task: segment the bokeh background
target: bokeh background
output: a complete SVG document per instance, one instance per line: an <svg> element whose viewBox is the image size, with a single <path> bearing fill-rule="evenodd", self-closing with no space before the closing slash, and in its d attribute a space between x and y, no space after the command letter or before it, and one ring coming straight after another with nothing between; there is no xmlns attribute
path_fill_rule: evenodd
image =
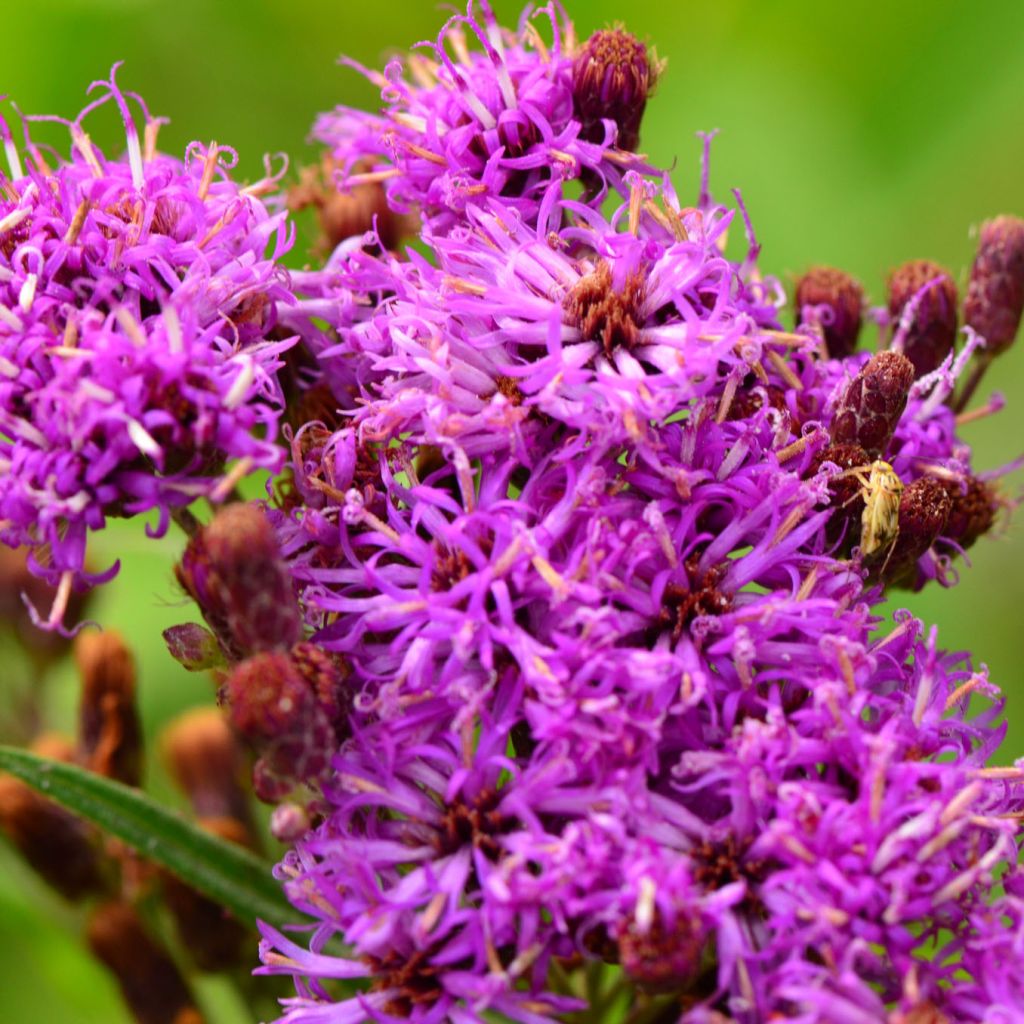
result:
<svg viewBox="0 0 1024 1024"><path fill-rule="evenodd" d="M699 151L694 132L717 127L711 182L718 196L740 186L763 245L762 266L788 280L814 261L845 267L861 278L874 301L882 301L885 272L909 257L930 257L948 266L963 282L973 252L972 229L984 218L1003 211L1024 215L1024 6L1019 0L827 3L816 0L720 0L705 2L567 0L581 35L618 21L654 44L668 65L644 122L642 146L658 164L673 165L680 195L696 194ZM305 137L314 114L339 102L374 105L374 90L335 60L342 51L373 66L393 50L435 34L446 12L429 0L309 0L225 2L206 0L0 0L0 86L24 111L75 116L89 83L122 58L121 84L144 94L152 111L172 118L161 134L162 147L178 153L194 138L230 143L240 151L242 176L256 176L265 152L287 152L296 164L313 156ZM80 919L0 846L0 1020L34 1024L128 1024L113 983L79 948ZM973 650L1009 695L1009 736L1001 759L1024 757L1024 528L1018 523L979 543L957 589L895 599L939 627L945 647ZM103 538L93 553L100 564L121 556L124 570L95 608L97 619L126 633L138 652L143 717L149 738L176 712L211 700L210 682L184 673L164 652L159 631L189 617L170 576L180 540L147 541L138 525ZM1010 398L1006 413L965 428L981 468L995 467L1024 451L1024 345L1022 339L985 382ZM253 1018L232 990L213 982L200 990L212 1024L240 1024ZM70 726L74 713L74 678L69 671L50 681L46 696L50 721ZM151 748L150 788L169 802L177 801ZM114 146L120 129L106 112L91 127L101 145ZM518 0L492 0L506 22L519 16ZM1006 493L1016 495L1024 474L1008 480ZM18 666L4 656L7 683Z"/></svg>

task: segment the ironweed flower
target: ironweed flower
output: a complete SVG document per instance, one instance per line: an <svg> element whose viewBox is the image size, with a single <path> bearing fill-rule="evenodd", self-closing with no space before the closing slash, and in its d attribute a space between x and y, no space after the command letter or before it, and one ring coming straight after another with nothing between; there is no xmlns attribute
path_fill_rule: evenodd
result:
<svg viewBox="0 0 1024 1024"><path fill-rule="evenodd" d="M609 211L597 191L573 200L535 174L477 179L455 202L431 189L456 167L436 110L457 102L467 134L510 105L501 85L521 55L485 29L482 57L455 46L464 18L445 27L462 64L429 71L451 80L441 97L392 76L396 108L433 101L423 126L390 112L399 132L434 132L428 154L396 142L394 166L380 174L392 209L420 208L426 252L386 253L372 236L336 248L313 301L335 311L330 340L315 353L345 415L295 430L289 492L268 510L312 635L310 647L344 658L348 715L330 766L316 768L313 814L286 804L280 829L296 841L277 873L296 908L315 923L307 943L265 927L264 972L296 976L284 1022L554 1020L602 997L584 978L615 977L623 990L687 1024L935 1019L965 1024L1007 1006L1024 1013L1020 991L987 966L983 950L1010 948L1000 922L1017 920L1020 768L987 769L1003 735L997 688L904 611L884 622L876 609L889 586L955 582L951 558L992 525L995 486L975 470L948 398L980 339L970 331L960 354L912 333L930 292L913 291L892 352L853 354L863 296L851 283L802 296L797 332L782 330L783 288L756 268L759 247L746 214L711 201L705 164L698 206L681 205L671 185L627 172L614 186L622 205ZM345 113L334 159L366 160L370 119ZM903 488L889 506L872 488L871 464L880 459ZM725 258L723 236L739 214L749 243L742 263ZM261 678L291 681L289 709L319 705L282 664ZM881 550L865 550L864 521L889 517ZM264 715L260 727L286 740L295 730Z"/></svg>
<svg viewBox="0 0 1024 1024"><path fill-rule="evenodd" d="M68 127L73 151L51 165L26 136L26 164L11 141L7 146L9 174L0 181L0 540L33 549L33 571L69 586L108 578L116 569L93 575L84 570L86 538L112 517L159 509L161 533L171 512L202 496L219 497L226 461L237 460L236 476L251 468L280 466L280 449L273 442L282 399L274 377L287 341L271 340L279 304L292 301L278 261L292 241L283 213L271 215L257 197L275 187L271 176L243 189L227 176L237 157L227 146L191 144L183 163L156 151L158 121L142 106L146 127L141 143L127 101L112 72L109 80L92 84L100 93ZM84 128L86 116L111 100L122 115L128 145L125 158L107 158L91 141ZM63 608L57 602L49 625L59 625Z"/></svg>

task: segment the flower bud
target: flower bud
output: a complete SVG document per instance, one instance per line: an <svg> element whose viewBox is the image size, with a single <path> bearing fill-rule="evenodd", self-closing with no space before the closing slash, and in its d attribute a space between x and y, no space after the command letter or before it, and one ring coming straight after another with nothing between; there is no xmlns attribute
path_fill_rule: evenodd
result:
<svg viewBox="0 0 1024 1024"><path fill-rule="evenodd" d="M953 349L956 337L958 296L956 287L950 274L939 265L927 260L913 260L904 264L891 274L888 284L888 310L895 322L901 318L908 304L916 300L911 322L904 337L903 353L913 365L916 379L936 369Z"/></svg>
<svg viewBox="0 0 1024 1024"><path fill-rule="evenodd" d="M111 971L133 1016L141 1024L202 1024L202 1018L195 1006L184 980L170 955L150 937L133 908L124 902L111 902L96 909L87 926L86 937L93 954Z"/></svg>
<svg viewBox="0 0 1024 1024"><path fill-rule="evenodd" d="M692 919L679 911L672 926L666 926L660 913L656 914L650 926L642 932L635 921L630 922L618 939L619 961L628 977L646 992L676 992L687 986L699 970L704 939L699 918Z"/></svg>
<svg viewBox="0 0 1024 1024"><path fill-rule="evenodd" d="M222 694L228 704L230 722L261 756L253 772L257 797L268 802L279 800L296 785L321 779L327 773L337 741L328 713L320 704L314 690L287 654L274 652L255 655L236 666L228 677Z"/></svg>
<svg viewBox="0 0 1024 1024"><path fill-rule="evenodd" d="M914 366L905 356L889 351L875 354L849 384L833 413L830 431L833 445L859 444L872 459L885 454L899 420L906 406L910 388L914 380Z"/></svg>
<svg viewBox="0 0 1024 1024"><path fill-rule="evenodd" d="M238 821L246 829L250 820L250 812L243 781L246 770L243 755L235 736L221 712L213 708L197 708L178 717L165 730L162 737L162 753L168 772L188 797L196 815L201 818L226 818Z"/></svg>
<svg viewBox="0 0 1024 1024"><path fill-rule="evenodd" d="M970 476L966 482L966 490L962 489L959 483L946 483L946 491L952 501L949 516L943 532L944 536L956 542L965 551L981 536L989 531L994 524L997 506L996 498L990 486L976 477Z"/></svg>
<svg viewBox="0 0 1024 1024"><path fill-rule="evenodd" d="M196 602L229 661L236 662L252 653L290 647L301 636L301 618L289 575L281 557L274 531L262 512L254 505L239 503L227 506L218 512L209 525L201 529L191 538L176 572L180 584Z"/></svg>
<svg viewBox="0 0 1024 1024"><path fill-rule="evenodd" d="M27 863L54 889L71 901L102 891L104 887L100 853L91 831L84 821L43 796L23 782L10 776L0 776L0 827ZM36 742L32 749L40 755L63 761L73 761L73 747L62 739L46 737Z"/></svg>
<svg viewBox="0 0 1024 1024"><path fill-rule="evenodd" d="M842 554L848 555L859 540L864 503L861 497L861 484L853 474L843 475L850 470L867 470L871 460L863 448L856 444L832 444L815 454L810 466L810 475L815 475L824 463L834 463L843 472L830 480L829 485L830 500L828 504L833 511L826 526L826 538L830 545L843 542Z"/></svg>
<svg viewBox="0 0 1024 1024"><path fill-rule="evenodd" d="M288 844L293 844L309 831L311 824L309 814L305 808L295 803L283 803L275 807L270 819L270 829L272 836L280 842Z"/></svg>
<svg viewBox="0 0 1024 1024"><path fill-rule="evenodd" d="M201 671L225 666L223 655L216 637L203 627L195 623L184 623L164 630L162 635L171 656L188 671Z"/></svg>
<svg viewBox="0 0 1024 1024"><path fill-rule="evenodd" d="M136 683L134 659L119 634L112 630L99 633L82 633L76 640L74 650L82 686L82 693L79 716L81 760L89 770L132 786L140 785L142 765L142 733L136 702Z"/></svg>
<svg viewBox="0 0 1024 1024"><path fill-rule="evenodd" d="M795 291L796 321L798 326L813 323L820 325L829 358L845 358L855 350L861 325L864 298L862 286L850 275L840 270L828 267L813 267L798 281Z"/></svg>
<svg viewBox="0 0 1024 1024"><path fill-rule="evenodd" d="M1004 215L984 223L981 229L978 249L972 268L964 308L965 322L985 338L986 351L997 354L1009 347L1017 334L1024 309L1024 219Z"/></svg>
<svg viewBox="0 0 1024 1024"><path fill-rule="evenodd" d="M898 515L899 532L890 551L885 557L881 570L886 581L896 585L913 586L916 579L916 564L919 558L926 553L944 529L953 503L943 483L933 477L923 477L907 485L901 497Z"/></svg>
<svg viewBox="0 0 1024 1024"><path fill-rule="evenodd" d="M574 112L581 125L581 136L589 142L603 142L606 133L603 121L612 119L618 128L614 143L620 149L632 151L638 147L640 126L647 100L655 82L657 68L653 67L646 46L622 28L596 31L581 49L574 62L572 84Z"/></svg>
<svg viewBox="0 0 1024 1024"><path fill-rule="evenodd" d="M224 971L240 965L244 962L247 945L251 939L250 931L216 902L198 892L170 873L162 872L164 899L174 918L183 945L196 965L203 971ZM231 818L200 819L201 826L218 837L247 847L251 845L250 836L243 825Z"/></svg>

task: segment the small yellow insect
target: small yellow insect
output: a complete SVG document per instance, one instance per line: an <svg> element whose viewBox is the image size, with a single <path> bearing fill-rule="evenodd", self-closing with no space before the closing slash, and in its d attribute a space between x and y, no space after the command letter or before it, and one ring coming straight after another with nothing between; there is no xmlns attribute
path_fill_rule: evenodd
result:
<svg viewBox="0 0 1024 1024"><path fill-rule="evenodd" d="M868 466L851 469L842 474L853 476L862 487L860 495L865 503L862 519L860 546L862 556L868 557L879 551L889 547L895 542L899 532L898 512L904 485L891 465L883 460L876 460Z"/></svg>

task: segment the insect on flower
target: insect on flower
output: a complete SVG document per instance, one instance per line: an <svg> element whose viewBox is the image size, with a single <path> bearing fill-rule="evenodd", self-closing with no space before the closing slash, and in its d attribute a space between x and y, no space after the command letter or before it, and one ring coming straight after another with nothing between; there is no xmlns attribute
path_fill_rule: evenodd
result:
<svg viewBox="0 0 1024 1024"><path fill-rule="evenodd" d="M847 470L841 476L853 476L861 486L860 496L864 501L860 545L862 556L867 557L894 544L899 532L898 514L904 484L889 462L879 459L868 465Z"/></svg>

